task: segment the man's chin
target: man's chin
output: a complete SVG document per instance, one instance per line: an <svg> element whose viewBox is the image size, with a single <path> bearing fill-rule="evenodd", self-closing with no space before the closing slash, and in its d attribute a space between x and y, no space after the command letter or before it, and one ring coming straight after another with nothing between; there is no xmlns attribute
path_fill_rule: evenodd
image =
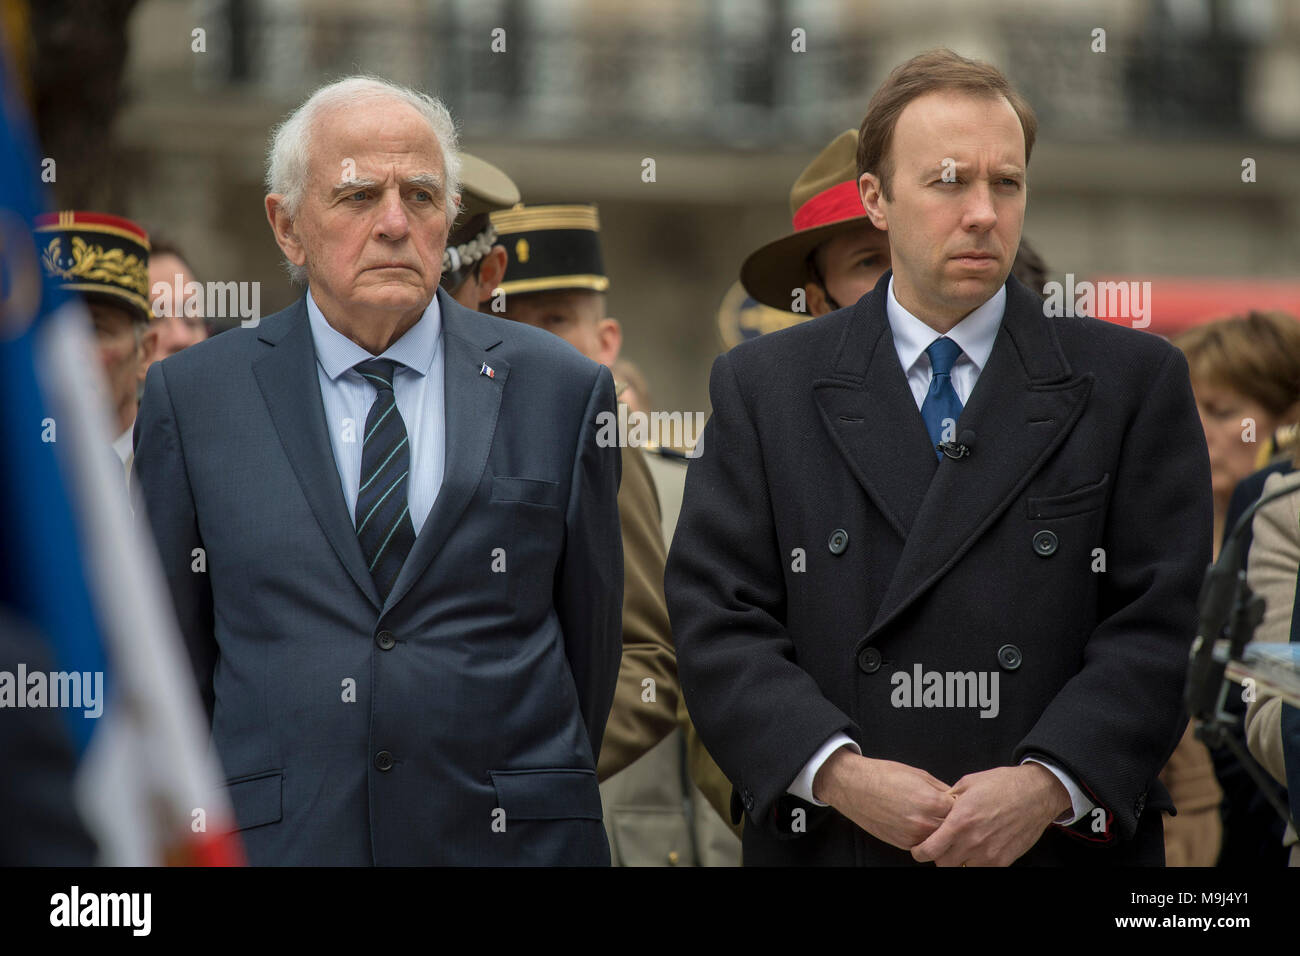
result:
<svg viewBox="0 0 1300 956"><path fill-rule="evenodd" d="M435 294L435 290L415 283L398 281L383 283L372 283L364 285L357 289L353 297L354 303L362 307L385 310L400 311L426 307Z"/></svg>

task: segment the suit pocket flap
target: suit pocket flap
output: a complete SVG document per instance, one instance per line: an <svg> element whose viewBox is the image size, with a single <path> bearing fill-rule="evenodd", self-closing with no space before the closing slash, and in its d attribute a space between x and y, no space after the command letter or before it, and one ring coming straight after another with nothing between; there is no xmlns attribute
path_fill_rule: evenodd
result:
<svg viewBox="0 0 1300 956"><path fill-rule="evenodd" d="M492 479L492 501L514 501L559 507L559 484L548 480L499 476Z"/></svg>
<svg viewBox="0 0 1300 956"><path fill-rule="evenodd" d="M228 782L227 791L234 811L238 829L243 830L280 821L282 817L282 793L283 771L270 771L234 779Z"/></svg>
<svg viewBox="0 0 1300 956"><path fill-rule="evenodd" d="M1064 517L1086 513L1100 506L1105 499L1109 483L1109 474L1105 473L1100 481L1061 495L1042 497L1031 497L1026 500L1030 519L1046 519Z"/></svg>
<svg viewBox="0 0 1300 956"><path fill-rule="evenodd" d="M504 810L507 823L511 820L602 819L602 809L595 771L582 769L541 769L537 770L494 771L490 773L496 792L499 807Z"/></svg>

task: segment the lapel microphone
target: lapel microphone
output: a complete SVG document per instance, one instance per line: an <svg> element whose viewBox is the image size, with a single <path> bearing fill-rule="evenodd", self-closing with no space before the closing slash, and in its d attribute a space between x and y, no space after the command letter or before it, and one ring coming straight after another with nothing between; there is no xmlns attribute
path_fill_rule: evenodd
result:
<svg viewBox="0 0 1300 956"><path fill-rule="evenodd" d="M969 456L972 452L976 437L976 433L971 429L964 429L957 442L947 441L938 443L935 447L947 457L951 459L958 460Z"/></svg>

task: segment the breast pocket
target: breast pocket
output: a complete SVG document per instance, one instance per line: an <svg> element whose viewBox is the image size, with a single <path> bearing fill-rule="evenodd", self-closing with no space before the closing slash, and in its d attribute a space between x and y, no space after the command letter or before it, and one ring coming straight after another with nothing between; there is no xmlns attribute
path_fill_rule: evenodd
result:
<svg viewBox="0 0 1300 956"><path fill-rule="evenodd" d="M523 477L497 476L492 479L491 507L505 512L511 528L508 545L492 567L505 575L507 603L518 610L532 609L542 611L549 605L555 568L564 542L564 519L561 504L561 485L553 481Z"/></svg>
<svg viewBox="0 0 1300 956"><path fill-rule="evenodd" d="M1028 516L1032 519L1046 519L1061 518L1088 513L1102 507L1108 494L1109 473L1105 473L1100 480L1059 495L1028 497L1027 502Z"/></svg>

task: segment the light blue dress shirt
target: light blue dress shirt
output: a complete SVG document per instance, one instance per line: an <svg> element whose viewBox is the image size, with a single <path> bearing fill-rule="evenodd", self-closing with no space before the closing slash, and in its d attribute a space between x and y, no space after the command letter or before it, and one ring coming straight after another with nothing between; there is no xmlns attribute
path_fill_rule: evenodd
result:
<svg viewBox="0 0 1300 956"><path fill-rule="evenodd" d="M309 290L307 296L307 309L317 360L318 378L333 454L349 514L355 520L366 419L377 393L375 387L353 368L359 363L381 357L398 363L394 377L394 391L397 408L406 425L411 457L407 499L414 531L418 536L440 489L445 467L445 423L444 366L440 309L436 294L419 320L381 355L376 357L333 327L319 309Z"/></svg>

